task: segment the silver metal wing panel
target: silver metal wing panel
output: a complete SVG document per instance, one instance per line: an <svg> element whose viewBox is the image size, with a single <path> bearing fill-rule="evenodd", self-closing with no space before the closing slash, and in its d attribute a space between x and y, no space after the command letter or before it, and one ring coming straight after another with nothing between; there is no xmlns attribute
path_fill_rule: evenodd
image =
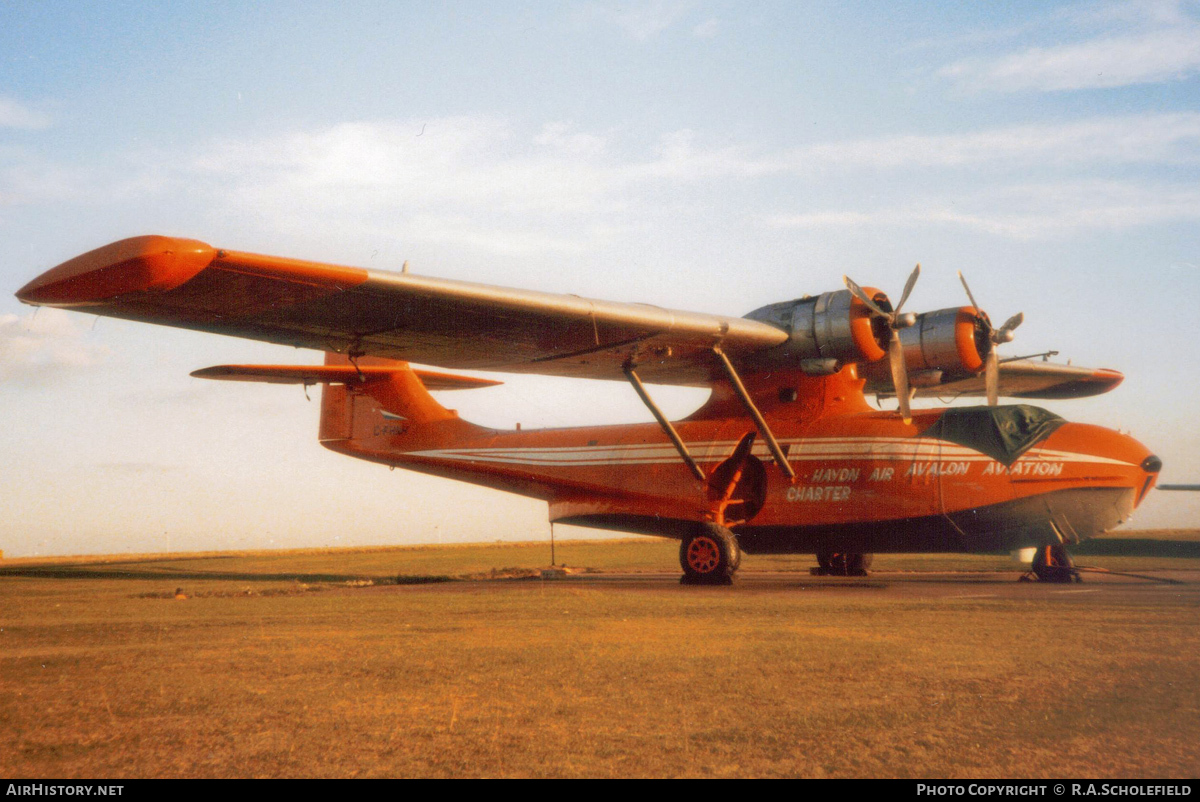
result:
<svg viewBox="0 0 1200 802"><path fill-rule="evenodd" d="M755 321L671 310L648 305L620 303L419 276L369 271L367 280L359 286L298 307L279 308L261 317L260 323L274 329L302 331L342 352L347 350L451 368L623 380L622 365L632 358L646 381L669 384L706 384L716 367L710 349L717 343L734 358L769 349L787 340L786 332Z"/></svg>

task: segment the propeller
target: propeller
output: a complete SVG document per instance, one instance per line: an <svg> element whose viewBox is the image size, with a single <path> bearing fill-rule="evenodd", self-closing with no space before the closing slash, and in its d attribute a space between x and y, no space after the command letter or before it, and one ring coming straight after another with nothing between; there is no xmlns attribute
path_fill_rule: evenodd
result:
<svg viewBox="0 0 1200 802"><path fill-rule="evenodd" d="M1007 320L999 329L995 329L987 316L976 302L963 274L959 270L958 275L972 305L978 313L978 319L983 326L990 345L986 358L985 371L985 383L988 406L997 406L999 396L999 362L997 347L1014 339L1013 331L1024 321L1023 313L1018 313Z"/></svg>
<svg viewBox="0 0 1200 802"><path fill-rule="evenodd" d="M900 411L905 422L911 422L910 393L907 373L899 330L914 325L916 321L916 315L912 313L902 314L901 309L908 298L920 274L920 266L918 263L908 278L899 302L893 310L887 311L881 307L857 284L847 276L843 277L846 286L852 294L866 305L876 317L886 320L891 331L888 353L893 385L896 391Z"/></svg>

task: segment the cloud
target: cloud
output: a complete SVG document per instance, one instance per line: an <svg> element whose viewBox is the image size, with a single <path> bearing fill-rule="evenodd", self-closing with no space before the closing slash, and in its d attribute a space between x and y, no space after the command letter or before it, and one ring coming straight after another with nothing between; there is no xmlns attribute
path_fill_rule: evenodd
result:
<svg viewBox="0 0 1200 802"><path fill-rule="evenodd" d="M593 157L604 153L607 147L607 139L602 136L575 132L574 126L560 121L544 125L540 133L533 139L533 143L563 153L575 156Z"/></svg>
<svg viewBox="0 0 1200 802"><path fill-rule="evenodd" d="M24 316L9 314L0 315L0 381L30 384L40 384L68 371L89 367L103 361L109 354L107 347L86 342L86 332L76 323L74 318L61 310L46 308Z"/></svg>
<svg viewBox="0 0 1200 802"><path fill-rule="evenodd" d="M1032 47L999 56L964 59L943 67L937 73L972 91L1020 92L1025 91L1059 91L1107 88L1181 80L1200 72L1200 24L1175 3L1121 4L1086 7L1064 21L1073 27L1086 23L1116 29L1097 32L1093 38L1078 42Z"/></svg>
<svg viewBox="0 0 1200 802"><path fill-rule="evenodd" d="M650 138L615 142L612 134L585 133L564 122L547 123L532 137L492 118L443 118L419 125L413 122L359 122L256 139L217 141L184 163L188 181L206 176L218 180L222 192L232 190L255 202L293 197L335 197L340 193L353 193L357 201L404 202L426 211L439 207L505 209L514 212L578 210L592 212L621 203L617 198L648 184L694 183L715 179L737 180L860 170L989 167L1007 170L1020 166L1189 165L1200 163L1200 112L1102 117L1070 122L1012 126L955 134L905 134L817 144L772 152L755 151L743 146L711 145L695 131L684 129ZM137 183L135 170L127 180Z"/></svg>
<svg viewBox="0 0 1200 802"><path fill-rule="evenodd" d="M112 473L135 476L144 475L160 475L175 472L179 470L178 466L163 463L149 462L106 462L80 468L79 470L92 473L98 470L107 473Z"/></svg>
<svg viewBox="0 0 1200 802"><path fill-rule="evenodd" d="M1011 166L1015 163L1078 164L1200 163L1200 113L1187 113L1107 117L1072 122L1014 126L949 135L903 135L821 144L791 151L782 160L792 172L820 167L844 169L923 167L955 167L977 165Z"/></svg>
<svg viewBox="0 0 1200 802"><path fill-rule="evenodd" d="M460 117L425 121L365 121L253 139L217 141L189 159L162 159L162 171L179 170L176 183L213 198L212 208L222 208L240 220L257 220L283 231L309 231L315 221L366 236L403 231L408 241L449 242L510 254L553 251L578 252L668 211L672 204L687 203L686 195L673 192L717 179L738 181L787 170L786 165L758 158L742 148L711 145L688 129L655 136L584 132L565 122L547 123L531 135L494 118Z"/></svg>
<svg viewBox="0 0 1200 802"><path fill-rule="evenodd" d="M1116 2L1105 2L1066 7L1056 14L1057 18L1076 26L1092 26L1102 28L1115 25L1128 29L1150 29L1161 26L1187 24L1193 20L1185 10L1185 4L1179 0L1120 0Z"/></svg>
<svg viewBox="0 0 1200 802"><path fill-rule="evenodd" d="M586 7L587 16L607 24L615 25L635 40L646 41L658 35L679 21L689 10L691 3L680 0L644 0L640 2L619 2L595 3Z"/></svg>
<svg viewBox="0 0 1200 802"><path fill-rule="evenodd" d="M1181 30L1166 30L1130 37L1112 37L1074 45L1032 49L993 60L976 60L962 61L943 68L938 73L972 89L1007 92L1071 90L1118 87L1183 79L1200 71L1200 27Z"/></svg>
<svg viewBox="0 0 1200 802"><path fill-rule="evenodd" d="M71 169L49 161L23 147L0 146L0 207L21 205L42 202L66 201L85 197L87 185L91 183L91 170Z"/></svg>
<svg viewBox="0 0 1200 802"><path fill-rule="evenodd" d="M13 128L34 130L47 128L52 124L48 116L40 112L33 110L10 98L0 96L0 128Z"/></svg>
<svg viewBox="0 0 1200 802"><path fill-rule="evenodd" d="M720 30L720 21L716 18L710 18L693 27L692 32L693 36L703 39L710 39L716 37Z"/></svg>
<svg viewBox="0 0 1200 802"><path fill-rule="evenodd" d="M398 226L420 231L425 239L469 241L493 238L507 252L554 247L563 237L537 234L535 220L554 221L570 215L596 215L619 205L605 136L576 131L566 123L548 123L534 136L517 136L505 122L487 118L444 118L420 124L392 121L347 123L324 129L248 140L227 140L214 143L186 164L178 180L224 200L233 214L263 218L286 231L310 226L314 215L356 231L395 231Z"/></svg>
<svg viewBox="0 0 1200 802"><path fill-rule="evenodd" d="M524 133L499 120L467 117L431 120L422 127L412 122L362 122L250 141L218 142L191 163L189 170L211 179L211 187L238 215L259 214L284 230L310 228L316 220L351 230L405 232L409 240L450 243L499 254L578 253L657 221L684 220L720 206L722 193L760 181L803 182L811 208L798 213L769 213L745 207L725 213L766 222L770 228L843 228L849 226L952 226L1022 239L1197 219L1198 194L1187 180L1188 168L1200 164L1200 113L1189 112L1002 127L958 134L904 135L825 143L771 152L711 143L695 131L682 130L632 142L629 132L590 133L558 121ZM910 175L927 195L894 208L821 208L822 189L852 180L877 182L884 171L890 184ZM1173 168L1178 179L1107 181L1105 171L1161 165ZM1051 168L1060 176L1056 182L1045 178Z"/></svg>
<svg viewBox="0 0 1200 802"><path fill-rule="evenodd" d="M769 215L762 220L766 227L784 229L815 229L941 226L965 228L1010 238L1028 240L1093 231L1124 230L1142 226L1200 220L1200 188L1159 185L1141 185L1128 182L1085 180L1060 183L1021 184L966 194L951 201L941 198L915 198L901 205L868 210L827 210L790 214Z"/></svg>
<svg viewBox="0 0 1200 802"><path fill-rule="evenodd" d="M684 232L723 223L737 228L764 219L774 228L844 227L853 224L961 226L1012 237L1058 236L1095 227L1094 221L1111 219L1117 229L1193 218L1195 167L1200 166L1200 113L1115 116L992 128L951 134L900 134L772 149L719 142L691 129L649 134L616 128L592 132L560 120L525 129L493 116L361 121L254 137L214 139L190 152L138 152L112 155L99 166L75 172L35 162L22 166L19 153L0 150L0 197L33 204L67 196L85 204L98 197L191 204L186 216L304 237L317 230L336 230L347 237L419 245L454 246L496 255L579 254L652 230ZM903 185L909 197L926 199L891 209L878 194ZM1078 196L1065 203L1046 198L1052 185ZM865 201L846 209L843 198L852 185Z"/></svg>
<svg viewBox="0 0 1200 802"><path fill-rule="evenodd" d="M103 154L84 165L68 165L53 161L31 147L0 145L0 207L28 205L42 203L86 203L101 195L110 201L124 201L164 189L172 174L178 171L171 163L176 154L152 155L133 153Z"/></svg>
<svg viewBox="0 0 1200 802"><path fill-rule="evenodd" d="M172 407L202 405L212 399L220 396L227 388L218 387L219 382L196 379L189 383L167 387L146 387L142 386L120 393L119 400L132 406L161 405Z"/></svg>

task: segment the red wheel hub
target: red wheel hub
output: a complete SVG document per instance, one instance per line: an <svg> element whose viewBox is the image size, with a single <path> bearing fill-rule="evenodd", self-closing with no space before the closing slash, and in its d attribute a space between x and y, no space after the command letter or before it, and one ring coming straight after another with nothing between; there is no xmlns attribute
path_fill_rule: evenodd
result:
<svg viewBox="0 0 1200 802"><path fill-rule="evenodd" d="M687 550L687 561L690 568L698 574L705 574L713 572L719 564L721 556L720 548L716 541L709 537L695 537L690 543Z"/></svg>

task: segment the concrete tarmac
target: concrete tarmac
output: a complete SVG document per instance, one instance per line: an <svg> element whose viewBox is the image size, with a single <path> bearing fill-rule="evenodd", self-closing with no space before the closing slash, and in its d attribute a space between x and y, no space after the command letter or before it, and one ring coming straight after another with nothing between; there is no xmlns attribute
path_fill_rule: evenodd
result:
<svg viewBox="0 0 1200 802"><path fill-rule="evenodd" d="M859 595L866 593L901 599L1016 599L1077 600L1081 603L1111 601L1156 603L1166 596L1191 599L1200 605L1200 570L1167 570L1136 572L1081 571L1081 582L1060 584L1021 580L1022 572L873 572L865 577L826 577L799 572L741 571L737 572L733 586L715 587L680 586L680 573L601 573L571 574L546 581L579 586L611 587L660 590L675 586L682 592L739 593L789 590L804 593Z"/></svg>

